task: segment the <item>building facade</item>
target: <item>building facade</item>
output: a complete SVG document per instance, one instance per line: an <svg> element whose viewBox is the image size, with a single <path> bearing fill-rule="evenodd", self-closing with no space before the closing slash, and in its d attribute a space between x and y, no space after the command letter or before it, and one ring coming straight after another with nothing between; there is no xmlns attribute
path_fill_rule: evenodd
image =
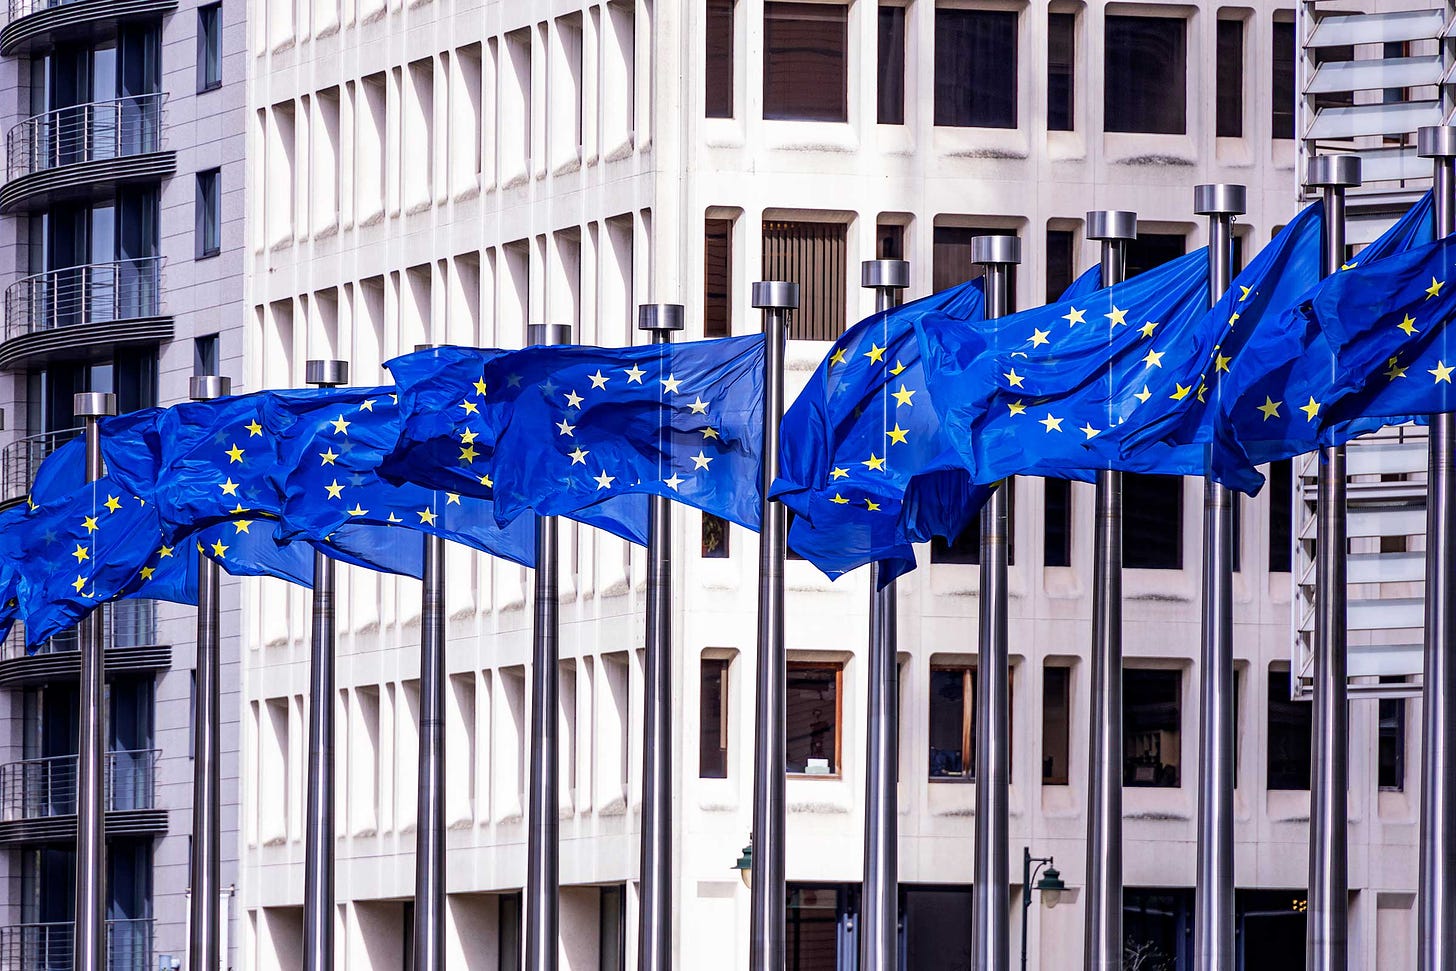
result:
<svg viewBox="0 0 1456 971"><path fill-rule="evenodd" d="M710 0L692 5L636 0L270 0L256 4L247 37L246 387L297 386L308 358L345 358L357 384L387 381L380 363L425 341L520 347L527 323L568 323L580 343L630 344L638 303L683 302L692 338L757 332L750 282L786 278L802 285L787 364L792 394L846 325L873 311L873 295L857 287L861 259L909 259L912 298L970 278L969 238L1011 232L1024 241L1013 300L1026 307L1056 296L1097 254L1082 225L1088 208L1137 210L1141 234L1128 259L1133 273L1202 245L1206 226L1191 213L1194 183L1246 183L1250 212L1235 224L1239 259L1259 248L1296 212L1298 29L1294 7L988 0ZM1129 477L1126 502L1126 929L1146 968L1184 968L1193 943L1201 480ZM688 510L675 512L675 939L680 967L741 968L747 954L748 894L732 865L750 838L756 536ZM615 538L563 522L561 906L563 967L622 968L634 959L640 780L644 555ZM1053 857L1071 889L1059 907L1030 910L1031 967L1075 965L1082 940L1092 546L1091 487L1025 478L1013 483L1010 581L1013 852ZM451 966L476 971L518 967L525 849L530 583L526 570L452 547L448 574L447 877ZM337 853L340 967L409 967L421 597L417 582L339 568ZM1279 467L1263 495L1238 503L1235 596L1237 699L1236 881L1242 967L1265 967L1303 955L1310 765L1309 703L1290 699L1293 473ZM900 878L907 967L952 967L969 949L977 583L974 535L921 549L922 568L899 584L901 677ZM805 562L787 563L790 968L852 968L863 819L867 581L861 574L830 583ZM300 968L309 622L307 592L262 579L242 584L241 966L253 971ZM1418 702L1367 698L1351 710L1352 955L1360 968L1411 968L1415 931Z"/></svg>

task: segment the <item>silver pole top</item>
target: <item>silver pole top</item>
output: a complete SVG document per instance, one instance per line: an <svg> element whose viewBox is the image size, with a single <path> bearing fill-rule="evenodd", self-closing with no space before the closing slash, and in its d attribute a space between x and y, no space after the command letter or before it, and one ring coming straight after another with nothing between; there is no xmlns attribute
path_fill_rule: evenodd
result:
<svg viewBox="0 0 1456 971"><path fill-rule="evenodd" d="M116 397L113 393L105 392L81 392L75 394L73 398L73 414L79 418L97 418L117 415Z"/></svg>
<svg viewBox="0 0 1456 971"><path fill-rule="evenodd" d="M1311 157L1308 162L1306 185L1310 187L1339 188L1357 187L1362 185L1360 156L1352 154L1328 154Z"/></svg>
<svg viewBox="0 0 1456 971"><path fill-rule="evenodd" d="M209 400L231 395L231 380L227 377L212 375L192 376L189 381L189 396L191 400L198 401Z"/></svg>
<svg viewBox="0 0 1456 971"><path fill-rule="evenodd" d="M893 259L864 260L861 265L861 286L865 288L906 289L909 285L909 263L903 260Z"/></svg>
<svg viewBox="0 0 1456 971"><path fill-rule="evenodd" d="M782 281L759 281L753 283L751 289L751 306L756 309L798 309L800 300L800 288L799 284Z"/></svg>
<svg viewBox="0 0 1456 971"><path fill-rule="evenodd" d="M568 344L571 339L571 329L569 324L527 324L527 344L531 346L546 346Z"/></svg>
<svg viewBox="0 0 1456 971"><path fill-rule="evenodd" d="M420 352L427 351L435 349L441 345L433 343L421 343L414 345L414 352Z"/></svg>
<svg viewBox="0 0 1456 971"><path fill-rule="evenodd" d="M1194 186L1194 212L1199 215L1241 215L1247 213L1247 187L1242 184L1203 184Z"/></svg>
<svg viewBox="0 0 1456 971"><path fill-rule="evenodd" d="M331 386L338 386L347 384L349 379L349 369L347 361L337 360L320 360L316 359L306 361L305 372L306 383L322 387Z"/></svg>
<svg viewBox="0 0 1456 971"><path fill-rule="evenodd" d="M970 241L970 261L977 264L996 265L1016 265L1021 263L1021 242L1018 236L1004 235L973 236Z"/></svg>
<svg viewBox="0 0 1456 971"><path fill-rule="evenodd" d="M1086 237L1090 240L1114 240L1130 241L1137 238L1138 217L1136 212L1117 210L1092 210L1085 213Z"/></svg>
<svg viewBox="0 0 1456 971"><path fill-rule="evenodd" d="M682 331L685 326L685 308L682 304L662 303L639 304L638 311L637 329L644 331Z"/></svg>
<svg viewBox="0 0 1456 971"><path fill-rule="evenodd" d="M1426 126L1418 128L1417 137L1418 156L1430 158L1456 156L1456 126Z"/></svg>

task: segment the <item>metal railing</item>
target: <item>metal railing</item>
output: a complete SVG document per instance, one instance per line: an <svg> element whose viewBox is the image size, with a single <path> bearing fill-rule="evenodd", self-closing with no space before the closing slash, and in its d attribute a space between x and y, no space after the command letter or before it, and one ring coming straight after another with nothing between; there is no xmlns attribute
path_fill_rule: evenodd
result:
<svg viewBox="0 0 1456 971"><path fill-rule="evenodd" d="M106 649L147 647L157 645L157 614L155 601L144 599L129 599L105 603L101 608L105 619ZM37 645L26 645L24 625L18 621L0 646L0 658L6 659L78 651L80 647L78 627L72 627L53 636Z"/></svg>
<svg viewBox="0 0 1456 971"><path fill-rule="evenodd" d="M56 922L12 925L0 928L0 971L72 971L74 928L73 922ZM151 919L107 920L107 971L150 971L153 965L153 923Z"/></svg>
<svg viewBox="0 0 1456 971"><path fill-rule="evenodd" d="M0 817L8 822L75 815L77 807L77 755L67 755L48 758L23 760L0 766ZM107 812L155 809L155 778L159 749L108 752L105 779Z"/></svg>
<svg viewBox="0 0 1456 971"><path fill-rule="evenodd" d="M166 94L154 93L59 108L31 117L15 125L7 134L7 181L56 167L97 160L113 159L160 151L162 109Z"/></svg>
<svg viewBox="0 0 1456 971"><path fill-rule="evenodd" d="M0 502L8 502L27 496L42 461L59 448L82 433L80 426L42 433L15 440L0 449Z"/></svg>
<svg viewBox="0 0 1456 971"><path fill-rule="evenodd" d="M5 290L5 340L67 326L103 323L158 315L160 311L160 293L161 257L149 257L58 268L21 279Z"/></svg>

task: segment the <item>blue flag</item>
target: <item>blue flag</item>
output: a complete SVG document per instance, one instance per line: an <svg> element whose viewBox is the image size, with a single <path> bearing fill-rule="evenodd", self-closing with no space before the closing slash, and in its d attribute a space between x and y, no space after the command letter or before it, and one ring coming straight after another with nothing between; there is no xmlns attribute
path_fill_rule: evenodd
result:
<svg viewBox="0 0 1456 971"><path fill-rule="evenodd" d="M85 482L86 472L86 447L84 438L77 436L63 442L41 462L32 480L29 495L30 502L37 505L43 505L64 497Z"/></svg>

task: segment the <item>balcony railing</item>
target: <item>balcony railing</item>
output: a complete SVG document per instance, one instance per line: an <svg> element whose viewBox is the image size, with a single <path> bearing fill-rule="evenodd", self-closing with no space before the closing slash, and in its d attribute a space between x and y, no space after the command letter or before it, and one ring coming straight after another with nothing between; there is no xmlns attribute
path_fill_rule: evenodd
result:
<svg viewBox="0 0 1456 971"><path fill-rule="evenodd" d="M160 293L161 257L97 263L55 269L21 279L5 290L5 340L62 327L105 323L156 316L160 313Z"/></svg>
<svg viewBox="0 0 1456 971"><path fill-rule="evenodd" d="M59 108L31 117L13 127L7 134L7 181L61 166L154 153L161 150L161 121L165 94L156 93Z"/></svg>
<svg viewBox="0 0 1456 971"><path fill-rule="evenodd" d="M157 644L156 601L141 599L131 599L106 603L102 606L106 649L148 647ZM79 629L74 627L57 634L38 645L26 646L23 625L17 622L0 647L0 659L6 660L28 656L45 655L75 651L79 650Z"/></svg>
<svg viewBox="0 0 1456 971"><path fill-rule="evenodd" d="M0 766L0 815L7 822L75 815L77 807L77 755L25 760ZM160 750L109 751L106 769L106 812L155 809L155 774Z"/></svg>
<svg viewBox="0 0 1456 971"><path fill-rule="evenodd" d="M73 923L58 923L18 924L0 928L0 971L72 971ZM151 919L107 920L107 971L151 971L153 964L153 928Z"/></svg>
<svg viewBox="0 0 1456 971"><path fill-rule="evenodd" d="M0 450L0 502L9 502L27 496L42 461L67 442L79 436L83 430L79 427L41 433L13 441Z"/></svg>

